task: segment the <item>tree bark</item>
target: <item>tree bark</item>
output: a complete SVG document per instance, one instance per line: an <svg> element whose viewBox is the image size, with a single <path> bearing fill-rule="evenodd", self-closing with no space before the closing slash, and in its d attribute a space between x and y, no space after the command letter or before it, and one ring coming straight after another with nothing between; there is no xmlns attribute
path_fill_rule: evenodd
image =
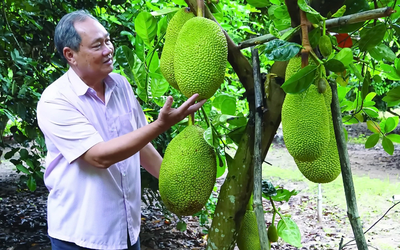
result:
<svg viewBox="0 0 400 250"><path fill-rule="evenodd" d="M251 51L253 64L252 63L255 89L255 134L260 136L255 136L254 151L254 159L255 163L254 170L254 178L253 205L257 220L257 223L261 248L261 250L270 250L270 245L268 237L265 223L263 206L262 199L262 165L263 161L262 154L262 123L264 107L263 102L263 98L261 85L260 64L259 60L258 49L253 48Z"/></svg>
<svg viewBox="0 0 400 250"><path fill-rule="evenodd" d="M341 112L336 83L331 85L332 89L332 115L335 133L340 160L342 176L346 200L347 206L347 215L349 219L354 235L356 242L358 250L368 250L368 248L363 231L361 222L358 211L356 199L356 195L354 186L349 158L348 154L346 141L343 128Z"/></svg>

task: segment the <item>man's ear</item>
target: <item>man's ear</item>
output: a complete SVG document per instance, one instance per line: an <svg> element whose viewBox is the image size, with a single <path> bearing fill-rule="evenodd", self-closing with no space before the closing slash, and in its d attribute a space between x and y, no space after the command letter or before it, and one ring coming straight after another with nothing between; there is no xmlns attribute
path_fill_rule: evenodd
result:
<svg viewBox="0 0 400 250"><path fill-rule="evenodd" d="M75 57L75 53L72 49L68 47L64 47L63 52L65 58L69 64L75 64L76 62Z"/></svg>

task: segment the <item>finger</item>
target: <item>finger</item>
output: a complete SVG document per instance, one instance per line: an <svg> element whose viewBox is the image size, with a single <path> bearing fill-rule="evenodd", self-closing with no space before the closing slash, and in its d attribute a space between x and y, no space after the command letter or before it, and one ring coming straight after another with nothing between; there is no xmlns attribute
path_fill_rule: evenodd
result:
<svg viewBox="0 0 400 250"><path fill-rule="evenodd" d="M208 99L204 99L199 102L190 106L187 110L188 113L193 113L200 109L204 104L207 100Z"/></svg>
<svg viewBox="0 0 400 250"><path fill-rule="evenodd" d="M187 101L186 101L181 105L179 109L187 110L191 105L195 102L199 95L197 94L192 95Z"/></svg>
<svg viewBox="0 0 400 250"><path fill-rule="evenodd" d="M163 106L163 109L170 109L172 105L173 101L173 97L172 96L168 96Z"/></svg>

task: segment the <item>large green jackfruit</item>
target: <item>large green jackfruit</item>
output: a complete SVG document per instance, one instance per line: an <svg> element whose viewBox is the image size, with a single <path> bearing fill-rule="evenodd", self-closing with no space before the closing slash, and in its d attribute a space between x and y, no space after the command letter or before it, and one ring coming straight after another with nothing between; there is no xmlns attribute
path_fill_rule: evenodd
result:
<svg viewBox="0 0 400 250"><path fill-rule="evenodd" d="M259 238L259 234L256 216L255 212L252 210L246 210L246 211L242 220L241 226L237 237L237 245L240 250L261 250L261 247Z"/></svg>
<svg viewBox="0 0 400 250"><path fill-rule="evenodd" d="M178 10L172 18L169 23L166 32L164 45L160 60L160 68L161 72L169 84L174 88L180 90L176 82L174 72L174 55L176 40L181 29L185 22L196 16L190 10L190 8L183 8Z"/></svg>
<svg viewBox="0 0 400 250"><path fill-rule="evenodd" d="M327 148L321 156L315 160L310 162L305 162L295 159L296 164L303 175L309 180L316 183L329 183L337 178L341 171L340 161L337 146L333 124L331 113L331 109L330 105L332 100L332 93L329 84L327 86L327 90L324 94L325 99L329 117L330 136L330 140Z"/></svg>
<svg viewBox="0 0 400 250"><path fill-rule="evenodd" d="M207 99L213 96L224 80L227 63L228 50L226 38L223 32L217 23L209 19L201 17L196 17L187 21L183 26L178 36L175 47L174 62L175 78L178 84L180 90L187 98L196 93L200 94L198 100Z"/></svg>
<svg viewBox="0 0 400 250"><path fill-rule="evenodd" d="M177 215L182 216L192 215L200 211L204 207L210 196L216 180L216 156L212 147L207 143L203 137L204 130L198 126L194 125L190 125L183 130L168 144L160 170L159 181L159 189L161 198L165 205L169 210Z"/></svg>
<svg viewBox="0 0 400 250"><path fill-rule="evenodd" d="M328 112L326 107L324 95L319 93L316 85L312 84L307 90L297 94L287 94L284 101L282 109L282 129L284 141L287 149L293 158L302 161L312 161L320 157L327 147L330 138Z"/></svg>

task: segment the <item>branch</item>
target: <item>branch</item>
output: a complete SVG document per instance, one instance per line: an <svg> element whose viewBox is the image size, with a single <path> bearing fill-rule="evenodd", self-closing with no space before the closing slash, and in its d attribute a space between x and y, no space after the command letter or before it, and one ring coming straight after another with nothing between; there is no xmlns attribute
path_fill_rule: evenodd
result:
<svg viewBox="0 0 400 250"><path fill-rule="evenodd" d="M386 8L381 8L362 12L354 14L344 16L337 18L330 19L326 20L326 25L327 29L330 28L351 24L363 22L369 20L370 20L389 16L397 11L394 10L390 7L384 7Z"/></svg>
<svg viewBox="0 0 400 250"><path fill-rule="evenodd" d="M260 67L259 57L258 53L258 49L253 48L251 51L253 62L253 71L255 90L255 133L256 135L254 143L254 187L253 193L254 199L253 198L254 210L256 215L260 242L261 246L261 250L270 250L270 246L266 228L265 223L263 207L262 202L262 159L262 130L263 108L263 100L261 84Z"/></svg>
<svg viewBox="0 0 400 250"><path fill-rule="evenodd" d="M339 18L335 18L326 20L326 28L332 28L349 24L357 23L388 16L396 12L396 11L389 7L386 7L354 14L343 16ZM278 38L270 34L269 34L246 40L239 44L238 48L243 49L261 44L280 38ZM281 36L288 31L294 28L290 28L279 32Z"/></svg>
<svg viewBox="0 0 400 250"><path fill-rule="evenodd" d="M343 182L346 199L347 207L347 215L349 219L356 241L358 250L369 250L363 233L361 221L359 215L357 206L355 190L354 186L349 158L348 153L343 127L339 100L337 90L337 86L336 82L331 85L332 89L332 116L339 155Z"/></svg>

